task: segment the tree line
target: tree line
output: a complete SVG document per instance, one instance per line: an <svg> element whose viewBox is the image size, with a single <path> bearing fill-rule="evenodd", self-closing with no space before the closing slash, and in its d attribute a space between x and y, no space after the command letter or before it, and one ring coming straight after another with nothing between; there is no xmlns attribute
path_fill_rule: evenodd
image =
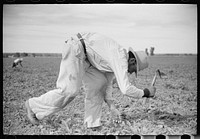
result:
<svg viewBox="0 0 200 139"><path fill-rule="evenodd" d="M20 53L21 52L17 52L15 53L3 53L3 57L5 58L10 57L61 57L61 53L28 53L24 52Z"/></svg>

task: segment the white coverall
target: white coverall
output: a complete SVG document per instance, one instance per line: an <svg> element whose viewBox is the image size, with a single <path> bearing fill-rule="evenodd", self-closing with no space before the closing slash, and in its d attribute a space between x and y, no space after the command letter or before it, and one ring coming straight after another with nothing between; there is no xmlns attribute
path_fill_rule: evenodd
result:
<svg viewBox="0 0 200 139"><path fill-rule="evenodd" d="M72 101L76 96L79 92L82 82L85 87L86 92L85 105L85 116L84 121L87 127L96 127L101 125L100 120L102 111L102 107L104 99L112 99L112 80L115 75L117 81L120 89L122 93L126 95L130 94L129 96L136 98L141 98L144 94L143 90L139 89L134 86L129 82L127 70L128 66L127 60L128 56L126 49L124 49L112 39L96 33L81 33L83 39L85 43L88 58L92 66L85 60L85 55L83 47L80 41L76 35L74 35L66 41L63 51L59 74L56 84L57 89L52 90L38 97L34 97L29 99L29 103L31 110L35 113L37 118L40 120L47 116L59 111Z"/></svg>

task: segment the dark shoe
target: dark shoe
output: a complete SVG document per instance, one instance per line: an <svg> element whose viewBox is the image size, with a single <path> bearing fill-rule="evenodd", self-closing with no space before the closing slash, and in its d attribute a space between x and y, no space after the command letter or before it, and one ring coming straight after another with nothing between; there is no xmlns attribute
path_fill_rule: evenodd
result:
<svg viewBox="0 0 200 139"><path fill-rule="evenodd" d="M102 127L103 126L100 126L96 127L92 127L88 129L91 129L93 131L101 131Z"/></svg>
<svg viewBox="0 0 200 139"><path fill-rule="evenodd" d="M39 121L36 117L36 116L31 109L29 105L28 99L25 103L25 107L27 112L27 116L30 122L34 125L38 125L39 123Z"/></svg>

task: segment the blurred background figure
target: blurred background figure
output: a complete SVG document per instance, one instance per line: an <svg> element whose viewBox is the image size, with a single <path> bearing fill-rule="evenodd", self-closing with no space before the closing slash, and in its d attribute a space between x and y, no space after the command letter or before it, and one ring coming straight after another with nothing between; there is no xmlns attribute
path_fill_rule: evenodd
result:
<svg viewBox="0 0 200 139"><path fill-rule="evenodd" d="M155 47L150 47L150 56L153 56L154 54Z"/></svg>
<svg viewBox="0 0 200 139"><path fill-rule="evenodd" d="M15 59L13 63L12 68L16 67L20 64L21 67L23 67L22 64L23 58L19 58Z"/></svg>
<svg viewBox="0 0 200 139"><path fill-rule="evenodd" d="M149 55L148 50L146 47L145 52L147 56Z"/></svg>

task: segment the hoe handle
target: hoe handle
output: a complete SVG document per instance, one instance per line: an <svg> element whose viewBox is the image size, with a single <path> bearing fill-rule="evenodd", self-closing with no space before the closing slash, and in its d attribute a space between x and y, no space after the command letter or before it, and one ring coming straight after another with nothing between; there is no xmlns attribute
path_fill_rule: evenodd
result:
<svg viewBox="0 0 200 139"><path fill-rule="evenodd" d="M160 69L156 70L154 77L152 81L151 86L154 86L157 78L157 73L161 78L160 70L158 70ZM145 100L145 104L147 104L149 102L149 98L146 98Z"/></svg>
<svg viewBox="0 0 200 139"><path fill-rule="evenodd" d="M152 81L151 86L154 86L157 78L157 72L154 76L153 80Z"/></svg>

